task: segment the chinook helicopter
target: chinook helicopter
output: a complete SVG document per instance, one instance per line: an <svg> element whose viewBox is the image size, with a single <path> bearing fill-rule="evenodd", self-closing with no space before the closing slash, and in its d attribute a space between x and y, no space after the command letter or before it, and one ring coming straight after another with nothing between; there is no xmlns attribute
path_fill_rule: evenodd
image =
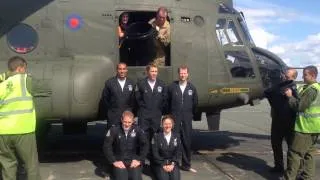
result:
<svg viewBox="0 0 320 180"><path fill-rule="evenodd" d="M197 87L199 98L199 112L195 120L201 119L201 113L206 113L209 130L219 130L220 112L224 109L248 104L255 105L263 98L263 93L265 89L280 81L281 71L287 67L281 59L267 50L256 47L249 33L243 14L234 8L232 0L98 0L34 0L27 1L14 0L4 0L0 4L0 71L6 71L6 64L9 57L19 55L26 58L28 62L28 71L33 77L33 92L38 121L48 123L59 121L63 123L64 133L85 132L88 122L97 120L102 89L105 81L116 74L116 64L121 61L120 56L127 56L128 72L129 77L136 80L145 76L145 66L154 56L152 41L155 35L154 29L147 22L155 16L157 10L161 5L169 9L168 18L171 28L171 42L166 51L166 65L159 68L159 77L168 84L177 78L177 68L182 64L189 65L190 80ZM119 39L116 32L119 24L119 18L124 11L130 15L130 25L124 41L119 49ZM130 52L122 55L121 46L130 48Z"/></svg>

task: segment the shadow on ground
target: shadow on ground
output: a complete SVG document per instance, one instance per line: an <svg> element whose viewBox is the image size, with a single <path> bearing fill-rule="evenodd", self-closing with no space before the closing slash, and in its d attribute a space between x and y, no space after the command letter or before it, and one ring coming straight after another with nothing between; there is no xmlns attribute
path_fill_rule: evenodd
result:
<svg viewBox="0 0 320 180"><path fill-rule="evenodd" d="M194 151L205 150L212 151L216 149L225 149L236 146L239 146L241 142L245 142L249 139L265 140L270 139L270 135L262 135L246 133L237 133L226 131L214 131L216 132L201 130L194 130L192 146Z"/></svg>
<svg viewBox="0 0 320 180"><path fill-rule="evenodd" d="M270 168L265 160L255 157L249 156L244 154L236 153L222 153L221 156L217 157L216 160L225 163L230 164L238 168L246 171L247 172L253 172L261 176L265 179L272 180L277 180L280 178L281 174L272 174L268 171ZM239 177L237 176L242 176L238 174L235 174L235 177L242 179L246 179L246 177ZM245 176L245 175L241 175L243 176Z"/></svg>

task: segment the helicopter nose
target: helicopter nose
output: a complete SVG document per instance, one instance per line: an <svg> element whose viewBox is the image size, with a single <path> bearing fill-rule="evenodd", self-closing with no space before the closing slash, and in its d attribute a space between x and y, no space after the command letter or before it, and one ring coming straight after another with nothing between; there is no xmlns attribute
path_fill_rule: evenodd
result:
<svg viewBox="0 0 320 180"><path fill-rule="evenodd" d="M252 49L254 54L258 65L262 81L264 89L270 88L271 87L282 82L282 80L283 74L288 67L279 57L271 52L261 48L255 47L253 48Z"/></svg>

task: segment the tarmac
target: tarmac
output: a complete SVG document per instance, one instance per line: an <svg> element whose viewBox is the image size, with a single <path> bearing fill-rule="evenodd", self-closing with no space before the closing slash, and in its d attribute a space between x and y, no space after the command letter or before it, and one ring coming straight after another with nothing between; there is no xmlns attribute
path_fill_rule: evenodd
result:
<svg viewBox="0 0 320 180"><path fill-rule="evenodd" d="M204 115L202 121L193 123L194 132L192 146L194 153L192 156L192 166L199 172L195 173L181 171L181 180L277 180L282 175L269 173L268 171L273 165L273 155L270 143L270 129L271 125L270 110L268 103L264 100L258 106L243 106L222 111L220 129L220 131L211 132L207 130L207 125ZM40 162L40 169L41 175L44 180L95 180L110 179L109 176L108 166L102 152L102 146L105 135L105 127L106 123L102 121L89 123L87 135L62 135L62 129L60 124L53 124L47 140L48 147L41 153ZM146 166L144 170L143 179L153 179L150 167ZM318 155L316 157L316 177L313 179L320 179L320 159ZM287 148L284 142L284 156L286 157Z"/></svg>

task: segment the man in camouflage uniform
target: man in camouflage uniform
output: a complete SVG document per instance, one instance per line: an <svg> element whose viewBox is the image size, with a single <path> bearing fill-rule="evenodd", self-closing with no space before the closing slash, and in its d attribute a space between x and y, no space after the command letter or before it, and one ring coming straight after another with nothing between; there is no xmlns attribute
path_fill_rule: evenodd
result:
<svg viewBox="0 0 320 180"><path fill-rule="evenodd" d="M150 23L154 29L155 28L158 32L158 34L155 41L156 51L156 56L152 63L154 63L158 66L165 66L166 58L166 48L170 43L170 24L167 20L168 12L166 8L162 7L160 7L157 12L157 16L149 21L149 25Z"/></svg>

